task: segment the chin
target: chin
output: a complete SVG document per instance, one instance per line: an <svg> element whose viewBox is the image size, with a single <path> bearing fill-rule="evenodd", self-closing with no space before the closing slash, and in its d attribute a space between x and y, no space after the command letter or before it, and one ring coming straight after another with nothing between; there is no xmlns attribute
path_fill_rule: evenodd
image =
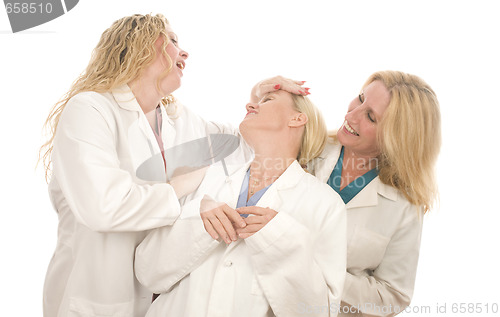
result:
<svg viewBox="0 0 500 317"><path fill-rule="evenodd" d="M181 83L180 78L177 82L173 83L174 82L169 82L162 86L162 93L163 93L165 97L171 94L181 86Z"/></svg>
<svg viewBox="0 0 500 317"><path fill-rule="evenodd" d="M245 138L245 137L248 133L247 130L248 132L248 127L245 123L245 121L242 121L239 126L239 130L242 136Z"/></svg>
<svg viewBox="0 0 500 317"><path fill-rule="evenodd" d="M251 127L248 126L245 121L242 121L239 126L239 131L246 143L252 148L254 148L252 144L252 136Z"/></svg>

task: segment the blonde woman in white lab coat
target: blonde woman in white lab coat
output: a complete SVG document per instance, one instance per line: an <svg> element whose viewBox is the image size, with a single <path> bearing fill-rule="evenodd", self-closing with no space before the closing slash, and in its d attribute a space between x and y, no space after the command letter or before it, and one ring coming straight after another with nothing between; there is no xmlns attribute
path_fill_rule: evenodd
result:
<svg viewBox="0 0 500 317"><path fill-rule="evenodd" d="M345 206L339 196L333 190L303 169L299 163L305 164L321 153L326 139L326 128L320 114L308 99L281 90L267 94L257 103L248 103L246 116L240 125L242 135L255 152L255 160L243 166L227 166L228 176L221 165L213 165L191 201L183 206L181 217L174 225L152 231L137 248L135 264L137 278L154 293L161 293L149 310L147 316L217 316L238 317L283 316L336 316L344 283L346 250L345 231ZM228 203L219 205L215 201ZM251 214L245 219L241 215Z"/></svg>
<svg viewBox="0 0 500 317"><path fill-rule="evenodd" d="M52 132L51 139L40 149L47 169L52 165L49 189L52 202L59 216L58 238L56 250L48 268L44 289L44 316L144 316L151 301L151 293L136 280L133 270L134 248L146 237L147 230L172 224L180 214L178 198L195 189L200 182L187 182L185 177L167 177L175 173L172 162L165 160L165 150L205 136L209 133L223 133L224 128L204 121L187 109L173 102L170 94L179 87L188 54L179 47L177 37L163 15L133 15L116 21L103 33L86 70L71 87L65 98L55 106L47 120Z"/></svg>
<svg viewBox="0 0 500 317"><path fill-rule="evenodd" d="M430 209L437 192L435 183L434 168L441 142L440 117L439 105L435 93L426 83L416 76L396 71L382 71L374 74L368 79L360 93L350 104L343 125L329 140L323 153L309 165L310 169L321 181L326 182L339 192L347 206L347 273L340 316L392 316L405 309L409 304L413 294L421 237L423 214Z"/></svg>

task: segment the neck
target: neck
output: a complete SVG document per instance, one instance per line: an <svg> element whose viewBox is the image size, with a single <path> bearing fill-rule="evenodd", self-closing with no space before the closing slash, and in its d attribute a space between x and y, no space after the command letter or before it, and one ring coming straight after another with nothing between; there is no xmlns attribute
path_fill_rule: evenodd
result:
<svg viewBox="0 0 500 317"><path fill-rule="evenodd" d="M346 168L353 170L364 171L368 171L378 166L378 157L374 155L361 155L353 151L348 148L344 147L344 155L343 164L344 168L348 167Z"/></svg>
<svg viewBox="0 0 500 317"><path fill-rule="evenodd" d="M130 81L129 85L138 103L143 111L147 115L153 113L156 108L160 103L162 98L156 89L154 85L146 85L142 83L141 84L139 80L135 80L131 82Z"/></svg>
<svg viewBox="0 0 500 317"><path fill-rule="evenodd" d="M298 146L296 146L287 142L281 142L267 138L265 142L258 142L258 146L254 147L255 157L251 165L251 173L254 178L265 179L271 179L274 181L295 161L298 153Z"/></svg>

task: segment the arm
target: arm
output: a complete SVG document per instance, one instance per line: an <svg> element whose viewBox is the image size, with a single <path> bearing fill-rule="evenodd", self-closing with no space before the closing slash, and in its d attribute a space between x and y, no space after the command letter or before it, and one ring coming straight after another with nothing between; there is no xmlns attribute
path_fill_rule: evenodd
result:
<svg viewBox="0 0 500 317"><path fill-rule="evenodd" d="M346 258L345 217L345 208L342 204L333 202L329 208L329 217L321 224L318 232L313 232L288 214L284 212L280 212L261 230L245 240L250 250L251 259L259 284L276 316L301 316L307 313L316 316L336 316L344 283Z"/></svg>
<svg viewBox="0 0 500 317"><path fill-rule="evenodd" d="M93 230L102 232L125 231L141 231L170 224L179 216L180 208L175 192L171 186L165 183L151 184L136 184L128 171L121 168L116 145L116 123L113 115L106 111L98 104L108 102L103 96L92 97L88 95L78 95L69 102L62 114L54 141L53 164L54 174L67 202L78 221Z"/></svg>
<svg viewBox="0 0 500 317"><path fill-rule="evenodd" d="M186 276L202 263L220 243L218 240L214 240L205 230L200 216L180 219L172 226L168 226L156 229L151 232L136 249L135 264L135 273L138 281L154 293L160 294L168 291L179 281Z"/></svg>
<svg viewBox="0 0 500 317"><path fill-rule="evenodd" d="M354 311L359 307L362 311L364 316L393 316L402 311L409 305L413 292L419 253L422 225L422 220L415 211L415 206L408 206L413 210L406 210L406 212L413 212L414 216L409 219L401 225L392 237L388 245L382 261L370 276L360 276L347 273L343 299L343 303L354 307L350 308Z"/></svg>
<svg viewBox="0 0 500 317"><path fill-rule="evenodd" d="M226 221L228 226L232 226L230 220L235 221L235 226L240 227L244 222L237 212L225 205L215 202L207 195L199 196L185 204L182 208L181 218L172 226L159 228L151 232L136 249L135 268L136 276L140 282L155 293L167 292L179 281L190 273L204 261L220 243L219 241L223 238L227 244L232 243L223 226ZM207 220L213 216L217 219L217 223ZM207 230L209 226L213 230Z"/></svg>

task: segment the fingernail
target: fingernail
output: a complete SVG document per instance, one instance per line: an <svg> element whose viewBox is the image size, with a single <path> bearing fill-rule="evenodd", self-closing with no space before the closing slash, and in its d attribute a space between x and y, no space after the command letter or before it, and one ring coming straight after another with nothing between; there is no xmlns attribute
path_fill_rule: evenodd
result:
<svg viewBox="0 0 500 317"><path fill-rule="evenodd" d="M308 92L306 92L306 95L310 95L310 93Z"/></svg>
<svg viewBox="0 0 500 317"><path fill-rule="evenodd" d="M307 81L302 81L302 85L303 84Z"/></svg>
<svg viewBox="0 0 500 317"><path fill-rule="evenodd" d="M307 91L305 92L309 92L309 89L311 89L307 87L303 88Z"/></svg>
<svg viewBox="0 0 500 317"><path fill-rule="evenodd" d="M232 241L237 241L237 237L235 236L233 236L232 239Z"/></svg>
<svg viewBox="0 0 500 317"><path fill-rule="evenodd" d="M241 227L244 227L242 228L246 227L246 222L242 222L241 225Z"/></svg>
<svg viewBox="0 0 500 317"><path fill-rule="evenodd" d="M280 84L276 84L274 87L274 89L278 90L279 88L280 90Z"/></svg>

